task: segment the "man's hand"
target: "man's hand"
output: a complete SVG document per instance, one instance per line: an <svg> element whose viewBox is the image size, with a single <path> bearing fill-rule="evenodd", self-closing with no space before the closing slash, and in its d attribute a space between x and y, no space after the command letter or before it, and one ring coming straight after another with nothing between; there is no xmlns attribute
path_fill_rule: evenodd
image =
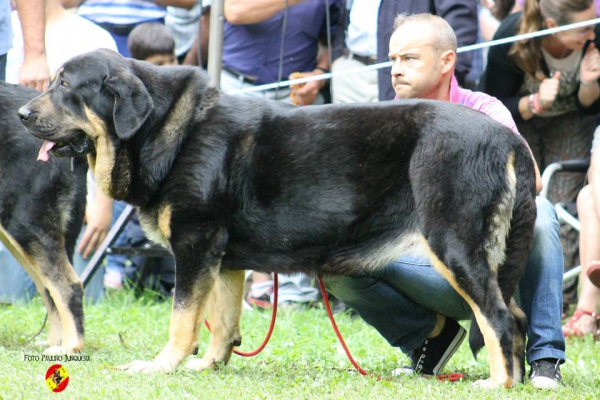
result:
<svg viewBox="0 0 600 400"><path fill-rule="evenodd" d="M291 85L292 90L291 97L294 105L299 105L303 106L312 104L318 96L320 89L324 86L325 82L324 80L318 80L299 85ZM297 72L290 74L289 79L296 79L323 74L323 73L319 68L311 72L299 73Z"/></svg>
<svg viewBox="0 0 600 400"><path fill-rule="evenodd" d="M20 71L19 78L19 83L32 88L41 92L43 92L48 88L49 80L49 70L45 54L41 55L26 55L25 59Z"/></svg>
<svg viewBox="0 0 600 400"><path fill-rule="evenodd" d="M557 96L559 91L560 84L560 80L561 72L557 71L551 78L545 79L542 82L539 89L539 96L540 106L545 110L551 107Z"/></svg>
<svg viewBox="0 0 600 400"><path fill-rule="evenodd" d="M86 207L85 217L87 225L86 229L77 249L77 250L84 258L88 258L92 252L98 248L105 238L109 230L112 217L112 213L113 201L96 189L94 200Z"/></svg>
<svg viewBox="0 0 600 400"><path fill-rule="evenodd" d="M596 82L600 77L600 53L593 42L592 42L588 48L580 64L580 81L588 84Z"/></svg>

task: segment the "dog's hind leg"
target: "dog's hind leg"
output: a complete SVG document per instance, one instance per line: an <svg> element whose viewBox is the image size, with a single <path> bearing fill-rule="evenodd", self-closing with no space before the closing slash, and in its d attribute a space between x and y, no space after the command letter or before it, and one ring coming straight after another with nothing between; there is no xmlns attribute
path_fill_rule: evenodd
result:
<svg viewBox="0 0 600 400"><path fill-rule="evenodd" d="M50 327L49 340L50 344L56 341L58 336L62 337L59 344L50 347L43 353L48 354L60 355L76 353L82 350L84 342L83 285L68 260L66 254L61 254L58 259L49 257L40 252L40 257L36 257L41 281L45 289L41 294L49 313ZM57 326L56 314L60 317L60 331ZM60 273L56 270L60 268Z"/></svg>
<svg viewBox="0 0 600 400"><path fill-rule="evenodd" d="M239 326L242 310L242 303L245 275L244 270L221 270L217 278L215 286L211 294L208 311L212 336L210 345L202 359L192 359L186 364L186 368L197 370L202 370L212 368L218 368L218 364L227 364L231 356L233 347L241 345L241 338Z"/></svg>
<svg viewBox="0 0 600 400"><path fill-rule="evenodd" d="M444 276L453 287L469 304L482 334L488 351L490 362L490 380L478 382L478 385L488 387L513 387L513 318L504 301L495 275L486 260L469 257L469 248L461 240L457 239L454 231L450 230L428 236L428 242L431 261L437 271Z"/></svg>
<svg viewBox="0 0 600 400"><path fill-rule="evenodd" d="M0 226L0 240L4 243L6 247L33 280L47 310L49 323L49 332L46 341L37 342L38 346L49 347L48 352L53 353L63 354L80 350L83 345L83 332L82 330L80 340L63 342L63 330L61 316L52 297L48 284L53 280L45 278L42 269L51 264L50 260L41 251L31 255L25 251L9 233ZM60 348L61 343L68 346L69 343L73 343L76 347L70 348L71 347ZM81 325L83 329L83 314L81 309ZM67 270L73 270L69 263L65 268ZM58 273L58 279L63 273Z"/></svg>

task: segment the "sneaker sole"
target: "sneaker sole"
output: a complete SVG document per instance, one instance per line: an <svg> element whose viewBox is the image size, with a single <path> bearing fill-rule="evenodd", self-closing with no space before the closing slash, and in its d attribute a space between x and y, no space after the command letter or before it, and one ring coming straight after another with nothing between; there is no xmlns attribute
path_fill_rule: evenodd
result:
<svg viewBox="0 0 600 400"><path fill-rule="evenodd" d="M438 375L440 371L444 368L447 363L460 346L465 338L467 333L465 329L461 326L457 334L440 359L438 363L433 369L433 375Z"/></svg>

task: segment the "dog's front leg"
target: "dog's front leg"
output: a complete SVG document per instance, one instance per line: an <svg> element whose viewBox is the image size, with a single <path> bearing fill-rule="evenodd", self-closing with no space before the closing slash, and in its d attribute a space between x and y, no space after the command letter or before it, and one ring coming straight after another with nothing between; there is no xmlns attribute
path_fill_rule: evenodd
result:
<svg viewBox="0 0 600 400"><path fill-rule="evenodd" d="M225 270L221 269L217 279L209 301L209 317L211 328L212 337L210 345L207 351L202 359L195 358L191 360L186 364L186 368L200 371L206 369L217 368L219 363L225 364L229 361L234 346L239 346L241 343L241 336L239 330L239 325L242 309L242 303L245 275L243 270L235 271Z"/></svg>
<svg viewBox="0 0 600 400"><path fill-rule="evenodd" d="M176 267L175 278L175 289L169 333L169 340L167 344L153 361L135 361L116 368L136 372L174 372L184 359L195 351L197 344L197 322L205 313L205 307L217 277L226 240L226 233L222 230L216 228L210 232L206 232L202 235L198 234L198 229L186 229L172 240L172 247L175 257ZM195 233L191 238L189 232Z"/></svg>

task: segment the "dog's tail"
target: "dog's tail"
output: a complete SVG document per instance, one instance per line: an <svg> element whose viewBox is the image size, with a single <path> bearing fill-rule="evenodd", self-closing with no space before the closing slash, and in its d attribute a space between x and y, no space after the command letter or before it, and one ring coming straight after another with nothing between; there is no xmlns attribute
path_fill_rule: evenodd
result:
<svg viewBox="0 0 600 400"><path fill-rule="evenodd" d="M487 218L490 229L486 243L486 252L489 266L497 274L499 287L504 301L513 314L511 307L511 300L523 273L533 238L533 227L536 215L535 196L535 177L532 160L526 145L517 145L508 156L505 170L506 176L503 193L499 198L496 206ZM475 358L484 345L484 339L479 326L472 315L469 337L469 344ZM502 221L510 221L509 225Z"/></svg>

